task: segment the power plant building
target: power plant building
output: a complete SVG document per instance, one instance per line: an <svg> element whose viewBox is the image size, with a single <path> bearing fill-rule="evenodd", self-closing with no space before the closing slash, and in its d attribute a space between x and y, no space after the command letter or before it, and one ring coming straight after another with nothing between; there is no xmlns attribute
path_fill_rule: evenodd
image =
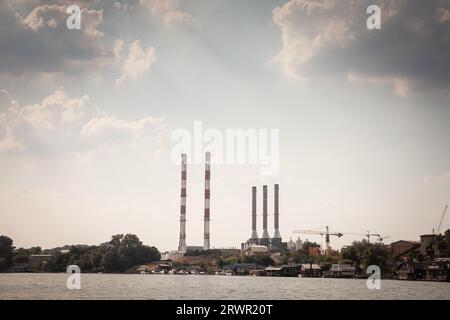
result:
<svg viewBox="0 0 450 320"><path fill-rule="evenodd" d="M263 185L263 204L262 208L263 214L263 228L262 237L258 239L257 226L257 186L252 186L252 229L250 238L246 242L241 244L242 251L252 251L252 247L258 248L260 246L266 246L268 250L274 252L287 250L287 243L283 242L279 228L279 185L275 183L274 188L274 234L272 238L270 238L268 228L268 185Z"/></svg>

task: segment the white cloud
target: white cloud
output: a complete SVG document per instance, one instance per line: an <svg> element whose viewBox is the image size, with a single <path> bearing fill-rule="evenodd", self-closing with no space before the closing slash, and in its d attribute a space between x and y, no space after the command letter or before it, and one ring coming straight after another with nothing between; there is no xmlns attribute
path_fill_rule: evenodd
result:
<svg viewBox="0 0 450 320"><path fill-rule="evenodd" d="M15 136L14 136L11 128L8 124L6 120L6 118L4 114L0 114L0 153L4 152L15 151L19 151L23 149L23 148L22 144L18 141L16 140Z"/></svg>
<svg viewBox="0 0 450 320"><path fill-rule="evenodd" d="M165 129L164 118L145 117L137 121L127 121L106 116L104 117L97 117L93 118L87 123L83 127L80 134L85 137L105 139L118 138L130 138L128 137L136 138L157 135L161 130Z"/></svg>
<svg viewBox="0 0 450 320"><path fill-rule="evenodd" d="M7 119L7 114L13 113L17 108L17 102L13 100L9 94L6 90L0 90L0 110L5 110L5 113L0 113L0 153L4 152L13 151L19 151L23 149L22 145L17 139L14 135L13 131Z"/></svg>
<svg viewBox="0 0 450 320"><path fill-rule="evenodd" d="M36 32L42 29L49 28L54 29L59 26L66 31L66 23L67 15L65 11L67 7L64 5L41 5L36 7L22 20L22 24ZM92 10L85 8L81 8L82 26L80 31L90 37L96 37L103 36L103 33L98 30L99 25L103 22L103 10Z"/></svg>
<svg viewBox="0 0 450 320"><path fill-rule="evenodd" d="M122 52L125 45L125 42L121 39L116 39L115 43L113 48L114 56L117 60L120 60L121 58Z"/></svg>
<svg viewBox="0 0 450 320"><path fill-rule="evenodd" d="M63 89L58 89L53 94L43 99L42 103L25 106L19 110L17 116L18 120L26 123L35 129L55 129L69 126L75 122L84 121L99 113L96 108L91 102L89 97L86 94L79 98L69 98Z"/></svg>
<svg viewBox="0 0 450 320"><path fill-rule="evenodd" d="M135 121L128 121L100 113L87 94L77 98L68 97L64 89L58 89L39 103L22 106L10 99L5 90L0 92L0 100L3 104L1 109L6 111L0 114L0 152L20 151L33 154L40 154L48 152L76 154L89 153L92 149L101 150L118 150L122 147L138 147L143 143L148 147L154 147L155 150L160 149L161 138L165 131L165 118L144 117ZM154 142L158 143L155 145L148 145Z"/></svg>
<svg viewBox="0 0 450 320"><path fill-rule="evenodd" d="M181 10L180 7L180 0L139 0L140 4L148 8L153 15L161 18L165 25L177 25L184 24L191 25L196 23L196 22L192 15Z"/></svg>
<svg viewBox="0 0 450 320"><path fill-rule="evenodd" d="M141 47L140 42L137 40L130 45L128 57L124 60L122 68L121 67L122 74L120 78L116 80L116 84L119 85L130 79L135 79L137 78L150 69L156 60L156 55L154 47L150 47L144 51ZM115 48L119 54L124 44L120 40L116 42Z"/></svg>

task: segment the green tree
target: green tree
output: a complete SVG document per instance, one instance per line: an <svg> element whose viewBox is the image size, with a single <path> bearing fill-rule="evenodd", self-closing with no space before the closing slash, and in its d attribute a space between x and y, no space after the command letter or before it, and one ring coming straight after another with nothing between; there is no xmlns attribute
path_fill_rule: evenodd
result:
<svg viewBox="0 0 450 320"><path fill-rule="evenodd" d="M122 266L120 257L117 249L115 248L110 248L103 256L101 264L105 272L115 272L122 271Z"/></svg>
<svg viewBox="0 0 450 320"><path fill-rule="evenodd" d="M123 234L116 234L118 235L113 235L111 238L110 244L116 247L119 247L124 236Z"/></svg>
<svg viewBox="0 0 450 320"><path fill-rule="evenodd" d="M450 257L450 229L448 229L443 233L445 234L440 234L437 238L437 246L439 253L441 257Z"/></svg>
<svg viewBox="0 0 450 320"><path fill-rule="evenodd" d="M383 244L375 243L369 243L366 239L361 241L354 241L351 246L345 247L341 250L341 254L343 258L349 260L356 267L358 272L362 272L370 265L375 265L379 266L381 270L386 270L388 258L388 251Z"/></svg>
<svg viewBox="0 0 450 320"><path fill-rule="evenodd" d="M408 257L412 260L416 260L420 262L424 261L425 260L425 256L420 252L421 251L416 249L412 251L408 254Z"/></svg>
<svg viewBox="0 0 450 320"><path fill-rule="evenodd" d="M215 263L219 268L223 268L223 267L225 264L224 260L222 256L217 256L215 259Z"/></svg>
<svg viewBox="0 0 450 320"><path fill-rule="evenodd" d="M109 243L111 245L106 252L103 257L101 264L106 272L123 272L137 265L159 260L161 256L159 252L156 248L143 245L137 236L133 234L120 234L114 235Z"/></svg>
<svg viewBox="0 0 450 320"><path fill-rule="evenodd" d="M45 269L45 271L50 272L64 272L67 270L67 266L70 265L69 260L71 258L70 253L67 253L55 252L51 257L47 263Z"/></svg>
<svg viewBox="0 0 450 320"><path fill-rule="evenodd" d="M11 267L13 262L14 252L13 240L10 238L4 235L0 236L0 272L8 271Z"/></svg>
<svg viewBox="0 0 450 320"><path fill-rule="evenodd" d="M238 257L234 256L230 256L223 259L223 261L224 265L228 265L238 263L239 259Z"/></svg>
<svg viewBox="0 0 450 320"><path fill-rule="evenodd" d="M255 262L258 266L262 266L266 267L271 265L275 265L275 263L271 257L267 255L256 255L255 258Z"/></svg>
<svg viewBox="0 0 450 320"><path fill-rule="evenodd" d="M134 234L126 234L122 239L122 240L120 244L123 247L128 247L126 248L133 247L140 247L143 245L139 238Z"/></svg>

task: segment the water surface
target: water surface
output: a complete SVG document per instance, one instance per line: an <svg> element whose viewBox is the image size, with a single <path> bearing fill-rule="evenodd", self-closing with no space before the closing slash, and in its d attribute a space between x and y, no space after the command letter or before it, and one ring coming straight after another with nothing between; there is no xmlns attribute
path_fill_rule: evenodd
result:
<svg viewBox="0 0 450 320"><path fill-rule="evenodd" d="M81 274L81 290L68 290L66 286L67 274L18 273L16 274L0 274L0 299L250 299L254 300L263 299L409 299L450 299L450 283L382 280L382 288L378 290L368 290L366 284L366 280L350 279L302 278L254 277L191 275L147 275L135 274L131 275L121 274Z"/></svg>

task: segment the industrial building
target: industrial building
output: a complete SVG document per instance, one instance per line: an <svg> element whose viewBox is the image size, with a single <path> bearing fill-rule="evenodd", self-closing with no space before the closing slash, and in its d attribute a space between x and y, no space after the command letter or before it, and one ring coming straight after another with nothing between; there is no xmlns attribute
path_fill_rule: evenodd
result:
<svg viewBox="0 0 450 320"><path fill-rule="evenodd" d="M258 237L257 228L257 186L252 186L252 229L250 238L246 242L241 244L242 251L247 252L253 252L257 251L261 252L261 246L267 247L267 251L274 252L278 252L287 250L287 243L283 242L279 228L279 185L275 183L274 188L274 233L272 239L269 235L268 228L268 185L263 185L263 230L261 238Z"/></svg>
<svg viewBox="0 0 450 320"><path fill-rule="evenodd" d="M38 272L45 271L46 267L46 265L51 258L51 255L45 254L33 254L28 257L29 262L29 269L34 272Z"/></svg>

